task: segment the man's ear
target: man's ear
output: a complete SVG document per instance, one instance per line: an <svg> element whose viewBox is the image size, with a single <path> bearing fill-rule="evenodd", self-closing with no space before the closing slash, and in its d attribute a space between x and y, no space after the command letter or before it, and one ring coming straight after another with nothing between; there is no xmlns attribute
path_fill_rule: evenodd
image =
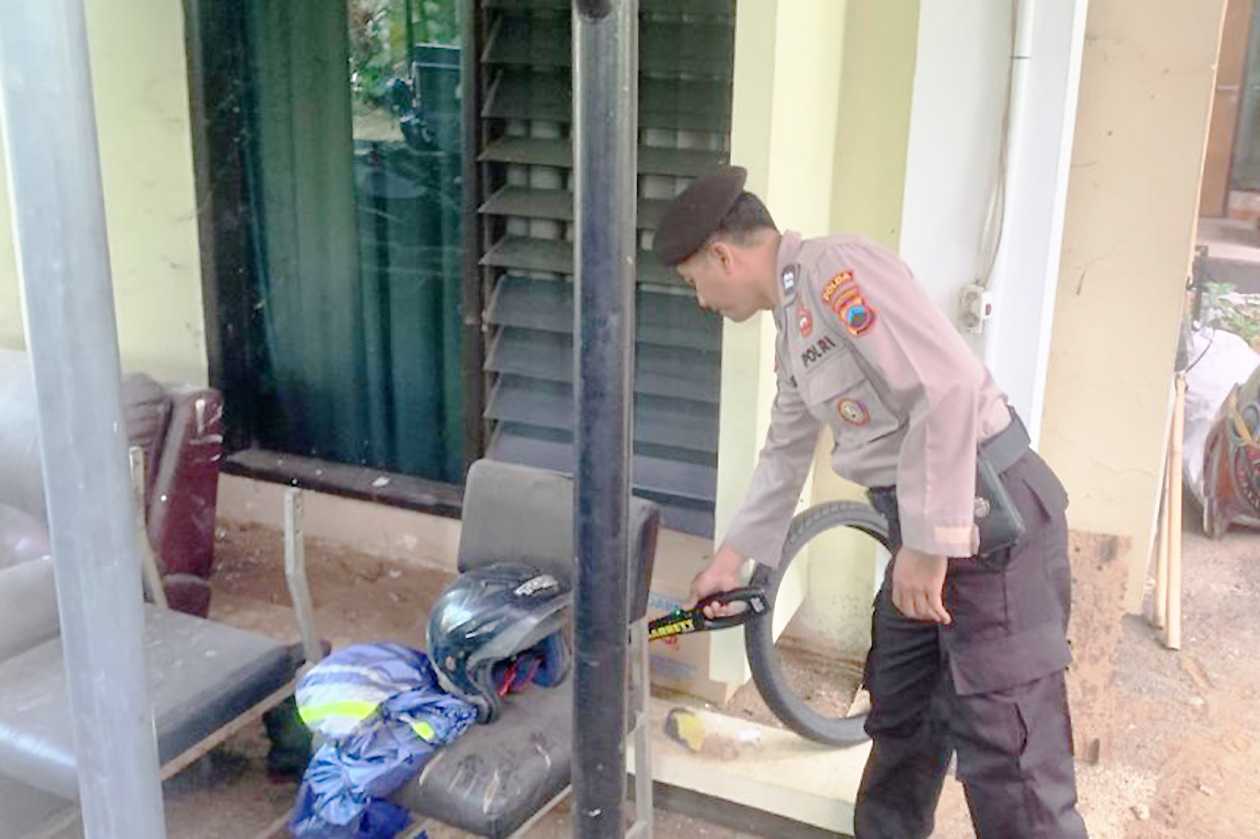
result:
<svg viewBox="0 0 1260 839"><path fill-rule="evenodd" d="M710 247L711 253L720 266L723 273L729 273L734 263L734 254L729 244L723 241L715 241Z"/></svg>

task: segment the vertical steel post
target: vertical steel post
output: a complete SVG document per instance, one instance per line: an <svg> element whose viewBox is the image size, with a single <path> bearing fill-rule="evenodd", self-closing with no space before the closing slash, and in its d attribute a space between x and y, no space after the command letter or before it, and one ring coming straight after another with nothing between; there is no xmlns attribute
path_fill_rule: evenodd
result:
<svg viewBox="0 0 1260 839"><path fill-rule="evenodd" d="M635 273L635 225L637 149L637 0L575 0L573 11L574 152L576 185L575 324L577 355L575 364L576 418L575 545L577 556L573 785L575 793L574 836L583 839L623 838L626 783L628 509L629 505Z"/></svg>
<svg viewBox="0 0 1260 839"><path fill-rule="evenodd" d="M141 568L128 470L128 451L121 404L121 373L109 263L83 0L0 3L0 105L24 305L25 335L34 369L44 481L56 575L61 634L74 733L76 763L84 828L89 839L160 839L165 836L154 723L147 693L142 641Z"/></svg>

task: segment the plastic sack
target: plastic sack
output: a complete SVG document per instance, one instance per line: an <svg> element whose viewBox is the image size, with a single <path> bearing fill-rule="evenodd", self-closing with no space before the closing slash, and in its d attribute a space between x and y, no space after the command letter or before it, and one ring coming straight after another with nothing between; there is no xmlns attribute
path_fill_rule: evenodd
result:
<svg viewBox="0 0 1260 839"><path fill-rule="evenodd" d="M387 839L403 829L410 819L406 811L384 799L420 772L441 747L461 736L476 720L476 710L470 705L442 691L427 657L421 652L396 644L365 644L346 648L323 660L300 680L297 692L299 712L310 727L328 740L316 752L306 770L290 827L294 836L305 839Z"/></svg>
<svg viewBox="0 0 1260 839"><path fill-rule="evenodd" d="M1191 365L1186 374L1185 420L1183 440L1183 482L1202 507L1205 501L1204 463L1207 440L1225 400L1234 387L1246 381L1260 365L1260 356L1239 336L1223 330L1203 329L1188 335L1187 356Z"/></svg>

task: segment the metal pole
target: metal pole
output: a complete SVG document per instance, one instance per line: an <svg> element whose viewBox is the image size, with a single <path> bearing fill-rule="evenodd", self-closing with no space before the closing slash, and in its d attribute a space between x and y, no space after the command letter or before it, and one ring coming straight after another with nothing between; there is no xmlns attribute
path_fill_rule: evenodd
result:
<svg viewBox="0 0 1260 839"><path fill-rule="evenodd" d="M18 261L24 296L25 336L33 364L39 416L42 465L55 568L63 650L74 733L76 765L84 827L89 839L160 839L165 836L153 718L147 694L142 639L141 567L136 536L120 390L121 374L108 255L96 131L82 0L0 3L0 125L4 131Z"/></svg>
<svg viewBox="0 0 1260 839"><path fill-rule="evenodd" d="M627 629L628 507L629 503L635 271L635 226L637 150L637 0L575 0L573 12L576 259L576 427L575 544L577 556L574 717L574 836L582 839L624 837Z"/></svg>

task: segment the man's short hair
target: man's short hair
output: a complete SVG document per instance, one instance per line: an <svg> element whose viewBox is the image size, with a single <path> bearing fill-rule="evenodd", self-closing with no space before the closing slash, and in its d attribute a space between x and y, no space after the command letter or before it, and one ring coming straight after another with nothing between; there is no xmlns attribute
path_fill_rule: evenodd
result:
<svg viewBox="0 0 1260 839"><path fill-rule="evenodd" d="M757 195L744 190L740 195L709 238L709 243L720 240L730 241L738 245L748 245L759 231L767 229L777 231L777 227L769 210Z"/></svg>

